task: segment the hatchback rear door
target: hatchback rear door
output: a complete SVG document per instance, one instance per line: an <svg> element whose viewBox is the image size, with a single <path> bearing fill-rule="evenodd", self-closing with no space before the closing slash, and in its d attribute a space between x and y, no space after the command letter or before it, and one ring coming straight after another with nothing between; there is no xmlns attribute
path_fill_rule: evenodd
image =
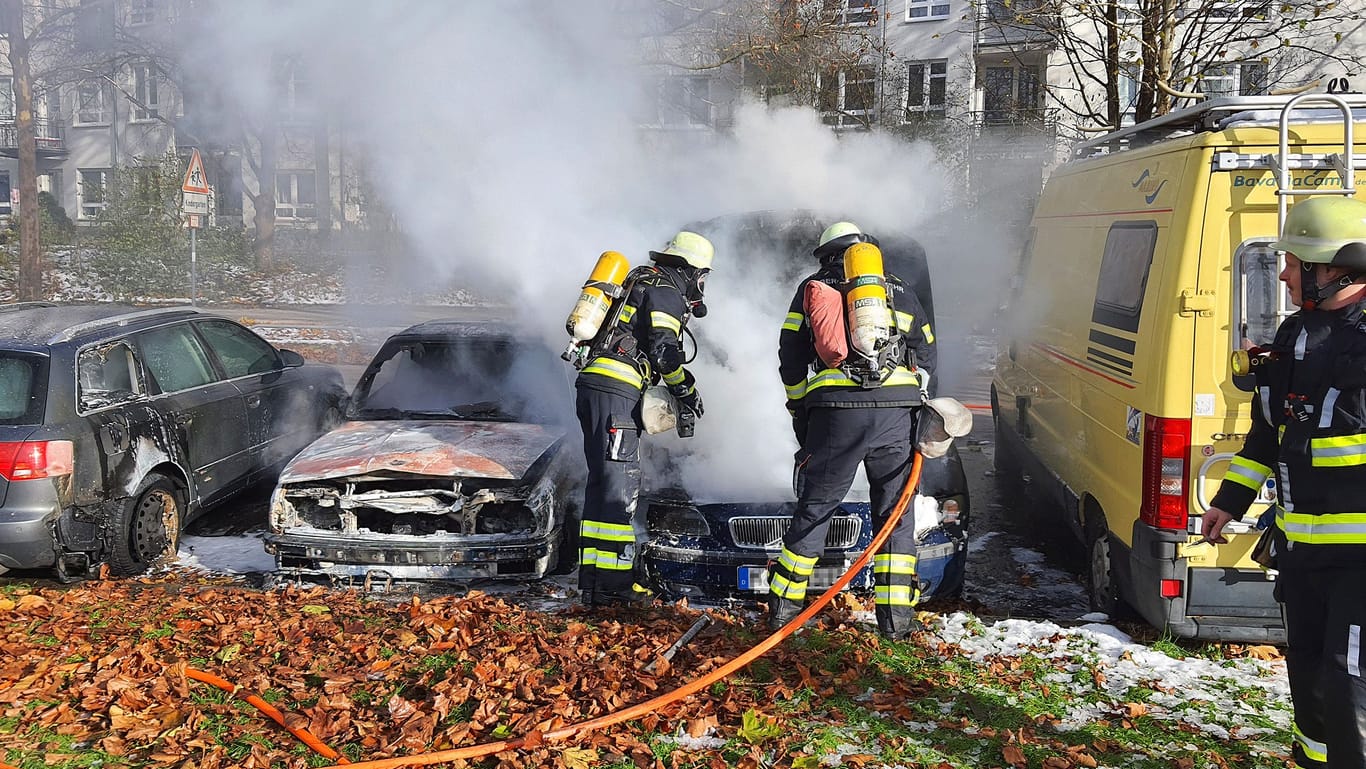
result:
<svg viewBox="0 0 1366 769"><path fill-rule="evenodd" d="M36 353L15 351L0 351L0 506L4 503L8 491L10 470L14 455L20 444L31 436L42 423L46 404L48 357Z"/></svg>

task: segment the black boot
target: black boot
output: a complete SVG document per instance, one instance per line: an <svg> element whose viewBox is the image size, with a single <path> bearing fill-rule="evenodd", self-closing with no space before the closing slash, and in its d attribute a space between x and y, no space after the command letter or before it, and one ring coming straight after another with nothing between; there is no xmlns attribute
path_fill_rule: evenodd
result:
<svg viewBox="0 0 1366 769"><path fill-rule="evenodd" d="M771 631L776 631L782 628L802 612L805 607L803 602L783 598L770 593L768 600L769 613L768 618L768 626Z"/></svg>
<svg viewBox="0 0 1366 769"><path fill-rule="evenodd" d="M879 634L886 639L896 641L905 641L916 633L922 632L926 629L913 612L898 611L894 613L886 610L882 607L878 607L876 613Z"/></svg>
<svg viewBox="0 0 1366 769"><path fill-rule="evenodd" d="M592 607L616 607L639 608L647 606L653 601L653 593L638 584L633 583L629 588L610 590L596 589L586 597L585 604Z"/></svg>

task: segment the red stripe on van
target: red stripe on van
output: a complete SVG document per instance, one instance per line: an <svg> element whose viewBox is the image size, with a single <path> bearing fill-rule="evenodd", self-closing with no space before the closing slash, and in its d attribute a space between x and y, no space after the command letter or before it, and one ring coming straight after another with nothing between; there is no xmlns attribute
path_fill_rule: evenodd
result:
<svg viewBox="0 0 1366 769"><path fill-rule="evenodd" d="M1110 212L1074 213L1054 215L1040 215L1035 217L1039 219L1070 218L1110 216L1119 216L1141 214L1172 213L1174 209L1170 208L1163 208L1161 209L1145 209Z"/></svg>
<svg viewBox="0 0 1366 769"><path fill-rule="evenodd" d="M1113 377L1042 344L1035 343L1030 346L1038 349L1048 355L1068 364L1098 376L1108 381L1129 389L1134 389L1135 385Z"/></svg>

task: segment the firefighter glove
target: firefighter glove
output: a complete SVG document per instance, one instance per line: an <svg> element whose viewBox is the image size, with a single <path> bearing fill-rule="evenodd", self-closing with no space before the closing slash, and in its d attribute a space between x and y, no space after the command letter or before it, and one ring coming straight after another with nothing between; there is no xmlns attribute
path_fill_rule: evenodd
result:
<svg viewBox="0 0 1366 769"><path fill-rule="evenodd" d="M697 417L701 417L704 412L703 402L697 389L695 386L689 388L685 394L674 394L681 408L690 411Z"/></svg>

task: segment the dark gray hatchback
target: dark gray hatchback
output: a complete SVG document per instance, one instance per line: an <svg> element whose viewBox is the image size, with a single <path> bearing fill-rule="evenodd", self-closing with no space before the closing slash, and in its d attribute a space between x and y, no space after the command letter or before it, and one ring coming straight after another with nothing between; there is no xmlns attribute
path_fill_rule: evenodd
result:
<svg viewBox="0 0 1366 769"><path fill-rule="evenodd" d="M191 309L140 309L124 306L23 303L0 307L0 573L16 569L54 569L61 578L85 577L107 563L114 574L137 574L176 550L181 527L205 510L274 473L301 448L341 418L347 398L340 373L332 367L306 363L297 353L278 349L238 323Z"/></svg>

